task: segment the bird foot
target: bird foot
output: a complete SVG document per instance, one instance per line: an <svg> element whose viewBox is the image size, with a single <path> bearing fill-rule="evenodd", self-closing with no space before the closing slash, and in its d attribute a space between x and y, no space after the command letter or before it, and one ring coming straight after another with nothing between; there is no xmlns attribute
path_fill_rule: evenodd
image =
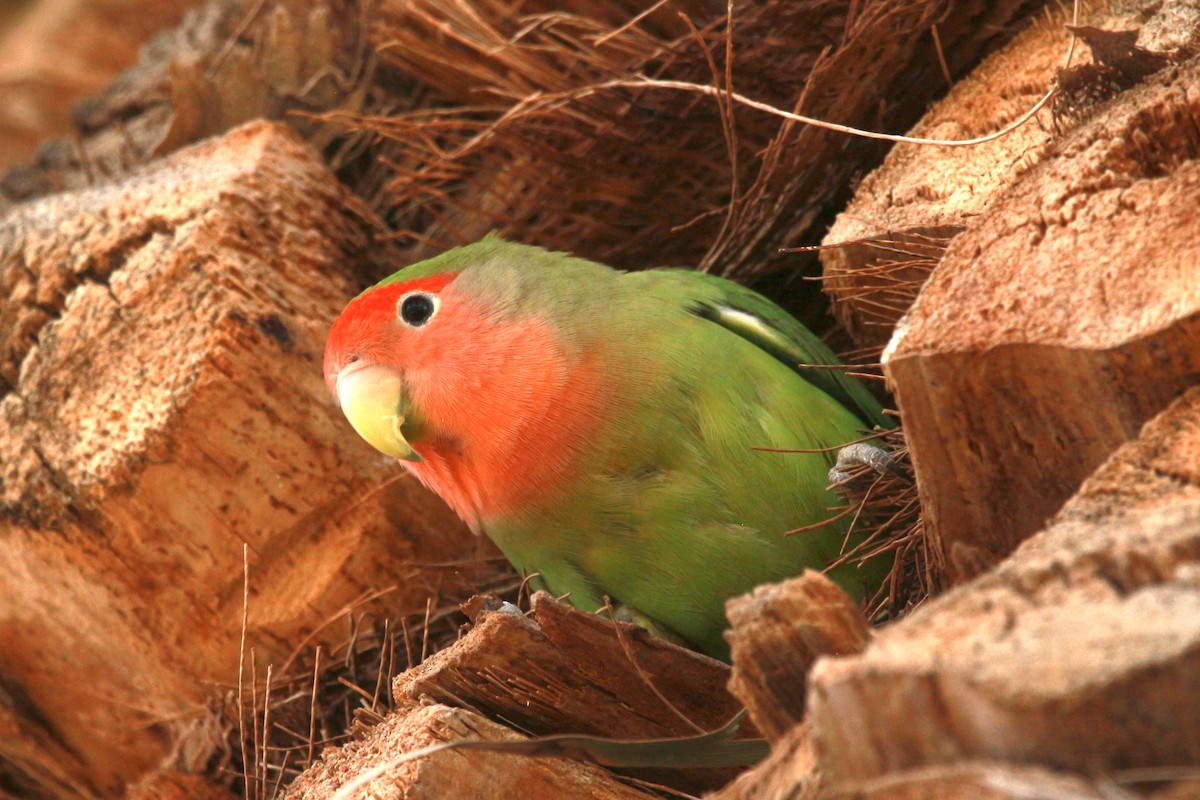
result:
<svg viewBox="0 0 1200 800"><path fill-rule="evenodd" d="M838 453L837 461L828 474L828 479L831 484L838 485L849 483L856 475L856 467L869 466L876 474L883 475L889 473L897 476L901 475L889 453L878 447L862 442L858 442L842 448Z"/></svg>

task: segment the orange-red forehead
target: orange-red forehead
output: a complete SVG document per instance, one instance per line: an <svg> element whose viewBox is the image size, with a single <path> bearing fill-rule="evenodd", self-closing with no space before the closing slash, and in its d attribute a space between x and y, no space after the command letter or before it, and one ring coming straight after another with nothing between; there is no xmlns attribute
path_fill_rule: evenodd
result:
<svg viewBox="0 0 1200 800"><path fill-rule="evenodd" d="M380 314L395 315L397 304L402 296L414 291L440 292L459 275L458 271L433 274L407 281L390 283L370 288L347 306L347 312L360 316L373 318Z"/></svg>

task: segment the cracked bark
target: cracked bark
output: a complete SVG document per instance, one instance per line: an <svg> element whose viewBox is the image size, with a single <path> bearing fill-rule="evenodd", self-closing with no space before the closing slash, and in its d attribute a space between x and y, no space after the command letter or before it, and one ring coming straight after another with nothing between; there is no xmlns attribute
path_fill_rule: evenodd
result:
<svg viewBox="0 0 1200 800"><path fill-rule="evenodd" d="M373 228L318 158L285 126L257 123L174 155L118 183L35 201L9 213L0 228L0 278L15 289L0 301L0 342L12 391L0 399L0 552L7 574L0 586L0 673L9 689L28 699L27 729L0 741L0 760L27 765L54 760L42 791L55 796L112 795L173 753L207 760L217 743L202 739L210 710L207 687L237 683L243 541L249 545L252 591L249 634L263 664L287 658L295 642L368 587L401 586L385 602L392 608L423 603L430 586L404 566L406 560L444 561L474 554L476 542L437 500L410 482L395 482L393 467L344 431L323 385L320 362L325 328L357 286L350 269Z"/></svg>
<svg viewBox="0 0 1200 800"><path fill-rule="evenodd" d="M1200 252L1190 232L1200 195L1199 95L1200 63L1193 59L1147 78L1146 83L1111 100L1108 107L1059 141L1037 165L955 239L890 344L883 360L903 417L935 553L951 576L969 577L956 561L994 563L1042 525L1114 448L1136 436L1140 426L1193 383L1200 372L1200 284L1193 274Z"/></svg>
<svg viewBox="0 0 1200 800"><path fill-rule="evenodd" d="M1014 555L990 573L943 596L909 618L881 632L861 657L819 663L812 682L812 722L828 780L842 782L970 760L1039 764L1089 775L1108 775L1130 768L1195 763L1200 757L1200 715L1191 699L1200 688L1200 478L1195 467L1200 449L1200 389L1192 389L1144 427L1140 437L1117 450L1086 482L1047 529L1026 541ZM864 725L880 735L862 736Z"/></svg>

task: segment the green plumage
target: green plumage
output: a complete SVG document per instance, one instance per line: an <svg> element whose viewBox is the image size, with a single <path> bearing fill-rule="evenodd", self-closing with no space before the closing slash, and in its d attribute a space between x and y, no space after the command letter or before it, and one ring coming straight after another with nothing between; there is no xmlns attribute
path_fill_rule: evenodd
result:
<svg viewBox="0 0 1200 800"><path fill-rule="evenodd" d="M844 522L787 536L786 532L830 519L839 499L827 489L827 473L840 447L886 421L875 398L840 370L799 370L798 364L837 364L833 355L813 334L774 303L732 282L682 269L622 273L585 261L491 238L403 270L387 282L408 280L448 270L464 270L454 283L497 318L536 318L547 322L572 352L593 358L619 398L584 444L581 469L537 506L482 521L482 527L519 570L540 574L544 587L588 611L602 606L604 595L712 655L726 657L724 601L755 586L830 565L847 547ZM865 569L846 564L832 571L830 576L857 597L877 587L890 564L873 563ZM755 448L828 449L825 453L772 453Z"/></svg>

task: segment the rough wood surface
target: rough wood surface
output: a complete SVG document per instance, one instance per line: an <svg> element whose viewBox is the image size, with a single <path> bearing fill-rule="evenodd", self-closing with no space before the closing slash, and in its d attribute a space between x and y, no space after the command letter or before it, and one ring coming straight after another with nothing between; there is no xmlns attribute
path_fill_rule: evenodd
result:
<svg viewBox="0 0 1200 800"><path fill-rule="evenodd" d="M1118 96L1067 137L953 243L884 354L885 370L896 393L920 487L934 554L951 573L963 561L990 564L1043 525L1102 460L1200 376L1200 282L1194 278L1200 245L1191 233L1200 196L1200 136L1195 119L1200 115L1200 62L1193 60L1150 77L1145 84Z"/></svg>
<svg viewBox="0 0 1200 800"><path fill-rule="evenodd" d="M838 586L819 572L807 571L801 576L781 583L760 586L748 594L729 600L726 607L731 626L726 636L731 645L733 666L729 689L744 703L750 718L764 735L774 743L803 719L806 705L807 674L818 657L860 654L868 642L872 632L858 604Z"/></svg>
<svg viewBox="0 0 1200 800"><path fill-rule="evenodd" d="M397 678L393 689L398 701L428 698L441 703L465 704L539 734L569 732L624 738L649 738L687 735L719 728L736 714L740 705L725 689L730 667L718 661L653 637L639 627L580 612L540 591L533 596L528 617L512 608L478 613L474 627L464 638ZM620 640L613 625L619 626Z"/></svg>
<svg viewBox="0 0 1200 800"><path fill-rule="evenodd" d="M882 165L867 176L857 188L853 199L824 237L821 255L825 290L831 297L834 314L859 345L882 349L952 239L1018 175L1036 163L1051 138L1050 110L1045 108L1034 122L1007 136L976 147L946 148L900 143L890 150ZM1067 47L1066 14L1060 11L1038 21L956 84L907 134L921 138L966 139L1000 130L1029 109L1050 86Z"/></svg>
<svg viewBox="0 0 1200 800"><path fill-rule="evenodd" d="M1160 505L1200 500L1200 386L1186 392L1165 411L1146 424L1138 438L1122 446L1094 473L1085 480L1078 491L1056 516L1056 521L1100 521Z"/></svg>
<svg viewBox="0 0 1200 800"><path fill-rule="evenodd" d="M1133 800L1136 796L1110 783L1098 784L1081 777L1037 767L987 762L963 762L955 765L930 767L891 774L880 778L848 782L830 787L821 794L821 800Z"/></svg>
<svg viewBox="0 0 1200 800"><path fill-rule="evenodd" d="M215 136L250 120L287 118L315 146L322 150L336 134L318 122L289 115L289 111L359 111L368 90L365 54L358 42L360 19L357 6L333 0L210 0L186 15L180 25L158 36L143 49L136 64L99 94L79 102L71 112L72 134L43 142L34 157L0 177L0 200L20 201L119 177L155 159L208 136ZM396 109L403 107L405 82L396 80L389 102ZM352 138L339 129L344 140Z"/></svg>
<svg viewBox="0 0 1200 800"><path fill-rule="evenodd" d="M496 798L525 798L539 800L635 800L657 797L621 782L618 778L594 765L558 758L534 757L479 751L450 751L396 766L351 795L356 800L492 800ZM412 704L371 729L362 740L327 750L319 762L288 786L283 800L327 800L349 781L405 753L442 742L469 739L501 741L522 739L520 735L469 710L436 705L422 707Z"/></svg>
<svg viewBox="0 0 1200 800"><path fill-rule="evenodd" d="M810 706L823 769L832 779L847 780L965 759L998 759L1097 774L1132 768L1193 764L1200 760L1200 707L1193 701L1200 689L1200 512L1194 456L1200 451L1200 390L1195 390L1174 404L1098 470L1050 528L1030 539L993 572L950 592L879 634L861 657L821 661L813 671Z"/></svg>
<svg viewBox="0 0 1200 800"><path fill-rule="evenodd" d="M71 129L71 106L77 101L104 88L119 72L135 62L139 46L153 33L176 23L188 7L197 4L196 0L41 0L23 9L11 27L0 26L0 98L0 172L33 153L36 146L49 137L66 135Z"/></svg>
<svg viewBox="0 0 1200 800"><path fill-rule="evenodd" d="M865 178L824 239L821 253L825 291L831 296L834 314L859 345L881 351L952 240L1046 155L1047 148L1092 113L1115 89L1098 89L1090 78L1098 60L1083 42L1077 43L1069 73L1061 73L1069 43L1070 8L1051 8L1011 42L987 58L936 104L907 135L960 141L1003 130L1036 104L1052 87L1059 86L1060 94L1028 123L1001 138L968 147L945 147L899 143L889 152L882 165ZM1115 0L1087 10L1086 21L1093 30L1130 31L1143 52L1170 53L1184 48L1196 21L1196 10L1187 3L1157 3L1146 0Z"/></svg>
<svg viewBox="0 0 1200 800"><path fill-rule="evenodd" d="M0 221L0 394L0 561L0 673L8 690L22 699L22 714L82 765L72 780L108 794L173 751L195 769L222 745L210 728L210 700L237 682L243 542L250 546L250 641L263 661L282 662L304 636L366 591L385 591L390 607L423 606L430 587L405 562L452 560L471 552L475 541L438 501L410 481L395 481L394 467L350 433L326 394L320 364L326 327L356 287L348 271L371 227L314 153L283 126L255 123L166 159L118 184L64 194L18 207ZM75 760L44 754L59 769L72 770ZM0 738L0 759L16 745Z"/></svg>
<svg viewBox="0 0 1200 800"><path fill-rule="evenodd" d="M540 592L534 594L528 617L509 605L500 610L477 612L474 628L463 638L397 678L393 689L399 702L422 700L468 707L533 734L576 733L624 739L647 739L686 736L721 729L741 708L726 689L730 668L721 662L653 637L638 627L579 611ZM658 781L693 790L722 786L737 770L673 770L652 776ZM751 726L743 724L743 736L756 735Z"/></svg>

